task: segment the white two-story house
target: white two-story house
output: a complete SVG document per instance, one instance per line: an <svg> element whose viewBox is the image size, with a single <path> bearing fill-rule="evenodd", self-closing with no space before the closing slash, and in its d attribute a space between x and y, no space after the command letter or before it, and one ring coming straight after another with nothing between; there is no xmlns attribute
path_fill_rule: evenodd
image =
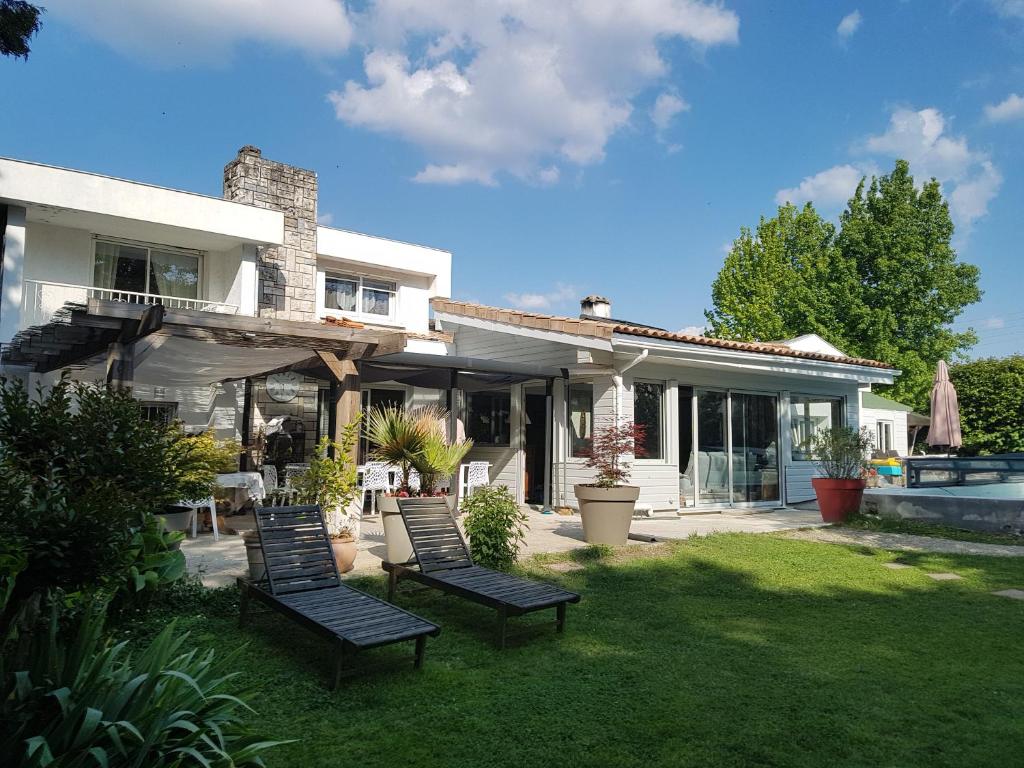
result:
<svg viewBox="0 0 1024 768"><path fill-rule="evenodd" d="M831 425L861 423L861 389L892 382L897 372L882 363L851 358L809 337L771 344L731 342L673 332L614 318L608 300L588 296L578 317L560 317L453 301L450 252L318 225L316 173L269 160L255 147L243 147L224 169L223 197L217 198L19 160L0 159L0 226L3 232L3 267L0 286L0 337L4 374L43 384L67 371L76 378L129 386L152 418L179 419L191 430L210 429L254 447L263 429L288 424L293 461L308 456L321 435L333 435L363 407L441 403L451 411L450 432L474 439L470 459L489 462L492 481L509 486L520 502L574 507L572 485L592 478L584 463L594 430L612 419L634 420L647 430L634 462L633 481L641 487L640 505L656 511L773 506L809 499L814 465L805 448L808 435Z"/></svg>

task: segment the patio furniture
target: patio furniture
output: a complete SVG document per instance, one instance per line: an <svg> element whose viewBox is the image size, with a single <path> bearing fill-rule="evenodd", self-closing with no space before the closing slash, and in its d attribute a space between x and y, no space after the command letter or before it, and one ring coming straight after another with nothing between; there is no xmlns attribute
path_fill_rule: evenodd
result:
<svg viewBox="0 0 1024 768"><path fill-rule="evenodd" d="M240 625L245 623L250 599L255 599L316 634L326 638L335 646L335 661L332 688L338 685L343 674L345 658L363 650L415 639L415 669L422 666L426 637L439 635L438 626L398 607L341 583L323 517L319 505L285 507L256 507L255 518L266 571L266 587L243 577L238 578L241 595Z"/></svg>
<svg viewBox="0 0 1024 768"><path fill-rule="evenodd" d="M481 461L472 461L467 464L460 465L459 472L459 490L458 497L460 501L464 498L471 494L474 488L488 485L490 483L489 474L490 463Z"/></svg>
<svg viewBox="0 0 1024 768"><path fill-rule="evenodd" d="M199 510L205 508L209 508L211 515L211 520L213 536L215 541L219 541L219 532L217 520L216 507L215 499L211 496L201 500L192 500L180 501L179 506L189 507L192 511L191 524L191 538L197 538L198 528L198 520Z"/></svg>
<svg viewBox="0 0 1024 768"><path fill-rule="evenodd" d="M278 476L276 466L269 464L264 464L261 468L265 488L265 492L269 494L273 493L278 487Z"/></svg>
<svg viewBox="0 0 1024 768"><path fill-rule="evenodd" d="M393 489L392 472L387 462L371 461L366 463L362 469L362 475L360 505L360 510L365 500L365 494L369 492L371 505L370 515L376 514L376 491L389 491Z"/></svg>
<svg viewBox="0 0 1024 768"><path fill-rule="evenodd" d="M222 488L234 490L234 497L231 501L233 511L243 507L251 501L258 503L266 496L266 490L262 473L253 471L238 471L240 472L223 473L216 475L216 484Z"/></svg>
<svg viewBox="0 0 1024 768"><path fill-rule="evenodd" d="M409 563L382 562L382 568L389 573L388 600L393 600L399 580L406 578L494 609L498 612L498 648L505 649L508 617L555 607L557 632L564 632L566 604L579 602L580 595L545 583L534 581L475 565L462 534L442 497L398 499L399 508L413 547L418 570Z"/></svg>

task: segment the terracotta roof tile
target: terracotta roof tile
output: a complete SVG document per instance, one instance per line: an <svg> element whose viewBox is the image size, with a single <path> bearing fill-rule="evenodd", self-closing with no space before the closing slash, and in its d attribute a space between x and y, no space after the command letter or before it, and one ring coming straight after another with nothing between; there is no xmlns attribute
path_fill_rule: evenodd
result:
<svg viewBox="0 0 1024 768"><path fill-rule="evenodd" d="M779 344L756 342L745 342L713 338L697 335L671 332L646 326L634 325L612 320L608 321L562 317L539 313L499 308L444 298L435 298L430 301L435 311L465 317L470 317L536 329L611 340L615 333L732 350L862 366L889 370L893 367L880 361L844 356L835 356L798 350Z"/></svg>

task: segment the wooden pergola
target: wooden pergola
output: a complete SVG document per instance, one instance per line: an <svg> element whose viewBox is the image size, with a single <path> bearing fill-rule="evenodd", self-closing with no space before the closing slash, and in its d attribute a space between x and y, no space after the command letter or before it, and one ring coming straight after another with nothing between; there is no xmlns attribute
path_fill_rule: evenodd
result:
<svg viewBox="0 0 1024 768"><path fill-rule="evenodd" d="M341 426L355 418L360 409L359 376L355 361L403 352L407 336L400 331L169 308L160 304L145 305L90 298L85 304L66 304L49 323L20 331L2 353L2 365L42 374L69 369L95 373L111 387L130 388L142 366L156 367L162 377L178 377L175 383L183 386L212 384L261 376L274 371L309 368L312 364L329 373L331 404L329 433L337 439ZM243 420L243 442L248 440L252 410L251 386L247 386Z"/></svg>

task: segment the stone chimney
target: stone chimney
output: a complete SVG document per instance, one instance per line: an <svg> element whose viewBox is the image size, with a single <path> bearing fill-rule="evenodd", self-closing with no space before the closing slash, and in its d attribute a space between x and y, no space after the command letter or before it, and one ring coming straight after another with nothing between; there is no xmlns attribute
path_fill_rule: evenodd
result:
<svg viewBox="0 0 1024 768"><path fill-rule="evenodd" d="M581 300L581 314L588 317L611 318L611 303L609 299L605 297L597 295L589 295Z"/></svg>
<svg viewBox="0 0 1024 768"><path fill-rule="evenodd" d="M258 315L262 317L306 321L316 321L317 194L318 184L315 172L262 158L261 150L248 144L239 150L237 158L228 163L224 170L224 199L284 212L283 246L260 246L258 256Z"/></svg>

